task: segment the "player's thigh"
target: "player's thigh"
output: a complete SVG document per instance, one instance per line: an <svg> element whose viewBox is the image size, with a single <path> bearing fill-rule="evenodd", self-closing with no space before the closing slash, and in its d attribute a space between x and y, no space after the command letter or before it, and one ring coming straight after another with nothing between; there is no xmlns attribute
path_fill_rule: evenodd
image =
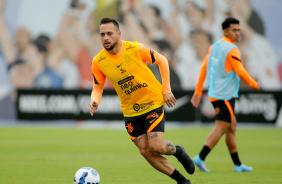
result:
<svg viewBox="0 0 282 184"><path fill-rule="evenodd" d="M159 107L159 108L153 110L145 116L145 121L147 132L148 139L149 145L152 149L157 149L161 148L161 150L164 146L163 138L165 127L165 122L164 111L163 107Z"/></svg>
<svg viewBox="0 0 282 184"><path fill-rule="evenodd" d="M230 132L235 132L236 131L237 123L236 117L234 115L234 119L232 121L230 126L228 130Z"/></svg>
<svg viewBox="0 0 282 184"><path fill-rule="evenodd" d="M134 144L138 147L140 151L143 150L149 149L149 147L148 138L146 133L143 134L139 136L134 140L133 141Z"/></svg>
<svg viewBox="0 0 282 184"><path fill-rule="evenodd" d="M160 107L158 108L153 110L143 115L132 117L125 117L125 126L129 135L129 136L133 141L139 137L139 136L149 132L164 132L164 111L162 107Z"/></svg>
<svg viewBox="0 0 282 184"><path fill-rule="evenodd" d="M163 148L164 144L163 138L164 134L163 132L149 132L147 133L148 139L149 148L150 147L153 149L159 149Z"/></svg>
<svg viewBox="0 0 282 184"><path fill-rule="evenodd" d="M125 117L125 127L128 133L131 140L135 142L139 140L144 139L144 134L148 133L147 132L146 127L144 121L144 116L138 116L134 117ZM146 139L147 141L147 138Z"/></svg>
<svg viewBox="0 0 282 184"><path fill-rule="evenodd" d="M144 122L146 127L146 132L151 136L147 138L154 138L159 135L155 133L152 132L157 132L163 133L165 129L165 119L163 106L158 108L151 111L147 114L146 114Z"/></svg>
<svg viewBox="0 0 282 184"><path fill-rule="evenodd" d="M148 138L148 144L150 151L155 152L153 153L163 154L167 154L168 149L167 146L167 141L164 141L163 138L164 133L162 132L149 132L148 134L147 132Z"/></svg>
<svg viewBox="0 0 282 184"><path fill-rule="evenodd" d="M215 126L214 130L220 134L223 134L227 132L231 125L230 122L229 122L218 120L215 121Z"/></svg>
<svg viewBox="0 0 282 184"><path fill-rule="evenodd" d="M231 124L234 118L234 111L235 103L235 99L230 99L232 100L220 100L212 102L212 104L216 112L216 121L230 122L229 123Z"/></svg>

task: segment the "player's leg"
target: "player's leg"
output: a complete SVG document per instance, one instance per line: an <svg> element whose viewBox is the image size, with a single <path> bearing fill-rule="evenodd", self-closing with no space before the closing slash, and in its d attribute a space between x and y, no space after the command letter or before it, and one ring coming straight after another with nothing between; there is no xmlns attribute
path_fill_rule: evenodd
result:
<svg viewBox="0 0 282 184"><path fill-rule="evenodd" d="M222 136L222 135L226 133L227 130L230 125L230 123L223 121L216 120L214 129L210 133L207 138L205 144L202 149L200 153L195 157L193 159L194 163L197 165L200 170L200 171L209 172L210 170L206 168L205 160L210 151L213 149L218 142Z"/></svg>
<svg viewBox="0 0 282 184"><path fill-rule="evenodd" d="M163 133L161 132L153 132L155 133L144 134L140 136L139 136L133 141L138 148L141 154L154 168L163 173L169 176L180 184L190 184L192 183L188 180L172 166L166 158L161 155L161 154L168 153L166 154L171 154L175 151L173 147L174 147L171 143L163 141ZM153 142L151 146L149 142L150 139Z"/></svg>
<svg viewBox="0 0 282 184"><path fill-rule="evenodd" d="M164 110L161 106L160 108L155 109L146 115L145 120L148 137L149 145L152 149L155 152L162 155L174 155L183 166L185 169L189 174L193 174L195 170L195 165L193 161L186 152L183 146L178 145L174 146L170 141L165 141L163 140L163 136L165 128Z"/></svg>
<svg viewBox="0 0 282 184"><path fill-rule="evenodd" d="M220 139L222 135L228 132L228 130L234 130L230 128L234 118L234 110L235 99L232 99L228 101L226 100L220 100L212 103L215 109L216 113L216 121L214 130L210 133L206 141L205 145L207 145L211 150L215 146ZM236 125L235 123L235 127L236 129Z"/></svg>
<svg viewBox="0 0 282 184"><path fill-rule="evenodd" d="M169 152L175 152L175 147L170 145L166 145L163 140L164 127L161 122L163 120L158 118L161 116L156 112L151 113L153 114L148 113L143 116L125 118L125 127L126 127L130 137L135 144L138 148L142 156L155 168L161 172L169 176L173 173L174 169L168 162L166 158L162 157L160 154L165 152L166 147L168 147ZM154 125L150 130L151 132L154 128L159 130L161 132L156 132L147 134L148 129L146 125L146 120L148 123L148 119L150 125ZM153 139L150 146L149 140L152 140ZM153 119L155 123L153 124Z"/></svg>
<svg viewBox="0 0 282 184"><path fill-rule="evenodd" d="M162 134L164 133L160 132L154 132L154 134L144 134L140 136L135 140L134 141L135 145L138 147L141 154L152 166L161 172L169 176L172 174L175 168L171 165L165 157L161 156L162 153L163 155L166 151L166 145L162 139L163 135ZM150 139L154 139L154 144L149 145ZM171 150L171 146L168 145L169 152L174 151L175 153L175 150Z"/></svg>
<svg viewBox="0 0 282 184"><path fill-rule="evenodd" d="M206 140L205 145L209 147L211 149L213 149L218 142L222 136L223 135L225 134L230 126L230 123L228 122L217 120L215 122L215 126L211 133L208 136Z"/></svg>
<svg viewBox="0 0 282 184"><path fill-rule="evenodd" d="M227 133L226 134L226 139L225 137L226 144L230 153L230 154L238 152L237 151L236 137L235 133L236 135L236 126L237 122L235 116L231 124L231 125L228 129Z"/></svg>
<svg viewBox="0 0 282 184"><path fill-rule="evenodd" d="M241 163L240 159L239 158L237 147L236 138L236 129L237 121L234 115L234 118L232 122L230 127L229 127L227 132L226 135L226 144L228 148L230 154L233 162L234 164L234 171L237 172L244 172L251 171L254 169L251 167L249 167Z"/></svg>
<svg viewBox="0 0 282 184"><path fill-rule="evenodd" d="M125 127L126 127L130 137L135 144L138 148L141 154L154 168L163 173L169 176L180 184L190 184L192 183L188 180L173 167L168 161L165 157L161 156L160 152L161 153L173 154L176 150L175 146L169 143L164 142L163 139L164 125L163 112L158 110L156 112L154 111L138 117L125 118ZM149 140L154 140L154 144L149 145ZM152 132L158 132L156 133L150 133L150 139L148 136L147 131ZM164 147L169 151L165 152Z"/></svg>
<svg viewBox="0 0 282 184"><path fill-rule="evenodd" d="M212 102L216 112L216 117L215 126L208 136L204 145L202 149L198 155L194 157L194 161L200 170L201 171L208 172L211 171L207 169L205 162L206 157L215 146L223 135L228 131L228 129L231 125L231 115L229 111L229 109L224 101L220 100L218 101Z"/></svg>

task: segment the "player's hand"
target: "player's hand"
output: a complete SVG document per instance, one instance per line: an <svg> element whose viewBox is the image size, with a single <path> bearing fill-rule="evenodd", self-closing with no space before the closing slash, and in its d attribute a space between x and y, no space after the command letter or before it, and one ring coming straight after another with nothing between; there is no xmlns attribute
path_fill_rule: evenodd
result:
<svg viewBox="0 0 282 184"><path fill-rule="evenodd" d="M96 111L98 108L98 103L95 101L91 101L89 105L89 111L91 115L92 117L95 110Z"/></svg>
<svg viewBox="0 0 282 184"><path fill-rule="evenodd" d="M166 103L169 108L173 107L176 103L176 100L173 94L174 93L166 93L168 94L164 94L164 98Z"/></svg>
<svg viewBox="0 0 282 184"><path fill-rule="evenodd" d="M194 94L191 100L192 105L196 108L197 108L201 100L202 95Z"/></svg>
<svg viewBox="0 0 282 184"><path fill-rule="evenodd" d="M255 89L256 91L260 91L260 83L257 82L257 87Z"/></svg>

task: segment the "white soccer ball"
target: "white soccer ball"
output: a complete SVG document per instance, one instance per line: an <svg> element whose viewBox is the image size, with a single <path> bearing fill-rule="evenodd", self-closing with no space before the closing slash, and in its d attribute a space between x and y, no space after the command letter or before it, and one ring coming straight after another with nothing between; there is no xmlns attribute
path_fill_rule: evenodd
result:
<svg viewBox="0 0 282 184"><path fill-rule="evenodd" d="M90 167L82 167L84 168L80 168L75 174L74 179L74 184L99 184L100 182L100 177L98 172L94 169Z"/></svg>

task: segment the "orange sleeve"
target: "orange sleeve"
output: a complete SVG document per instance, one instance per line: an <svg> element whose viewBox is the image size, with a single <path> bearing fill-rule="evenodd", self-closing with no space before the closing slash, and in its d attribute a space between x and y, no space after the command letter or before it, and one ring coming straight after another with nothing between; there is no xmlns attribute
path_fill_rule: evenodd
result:
<svg viewBox="0 0 282 184"><path fill-rule="evenodd" d="M155 62L158 66L160 71L162 80L163 94L171 93L170 79L169 66L167 59L162 55L158 53L155 53L155 57L156 61Z"/></svg>
<svg viewBox="0 0 282 184"><path fill-rule="evenodd" d="M202 95L203 90L203 86L206 76L207 65L210 53L211 47L210 47L208 51L208 53L205 58L201 67L201 68L198 80L195 91L194 93L198 95Z"/></svg>
<svg viewBox="0 0 282 184"><path fill-rule="evenodd" d="M146 46L146 45L139 43L138 42L139 53L141 57L144 62L148 61L148 62L157 64L159 68L162 80L163 95L164 94L171 93L170 79L169 66L167 59L162 55Z"/></svg>
<svg viewBox="0 0 282 184"><path fill-rule="evenodd" d="M256 88L257 87L257 83L247 72L243 66L241 62L240 54L238 49L234 48L228 54L226 63L225 67L227 72L231 72L234 69L236 73L240 78L241 79L252 88Z"/></svg>
<svg viewBox="0 0 282 184"><path fill-rule="evenodd" d="M138 43L138 45L139 53L143 62L146 62L147 61L151 63L154 63L155 61L154 55L155 51L151 49L147 46L141 43Z"/></svg>
<svg viewBox="0 0 282 184"><path fill-rule="evenodd" d="M102 97L104 86L104 85L106 81L106 77L100 69L97 63L93 58L92 66L93 80L93 88L91 94L91 99L92 101L96 101L99 105L100 104Z"/></svg>
<svg viewBox="0 0 282 184"><path fill-rule="evenodd" d="M92 72L94 80L94 83L97 84L105 84L106 80L106 76L104 74L101 70L97 63L97 61L96 63L94 59L93 58L92 65Z"/></svg>

